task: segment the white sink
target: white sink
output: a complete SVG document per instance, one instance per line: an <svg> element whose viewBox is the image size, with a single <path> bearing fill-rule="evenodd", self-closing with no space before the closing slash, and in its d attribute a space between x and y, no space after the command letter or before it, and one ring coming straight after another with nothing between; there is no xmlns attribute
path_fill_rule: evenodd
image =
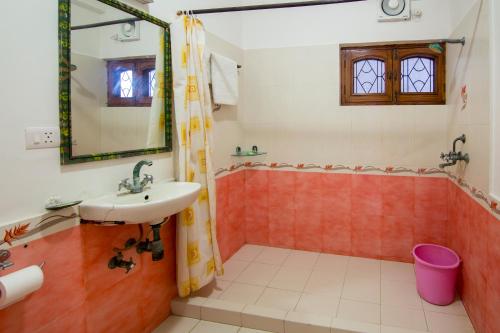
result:
<svg viewBox="0 0 500 333"><path fill-rule="evenodd" d="M200 183L178 182L167 182L152 185L148 187L141 193L134 194L126 192L120 192L93 199L87 200L81 203L80 208L80 215L83 220L103 222L124 222L127 224L133 224L148 223L155 224L161 222L164 218L177 213L190 206L196 199L201 188Z"/></svg>

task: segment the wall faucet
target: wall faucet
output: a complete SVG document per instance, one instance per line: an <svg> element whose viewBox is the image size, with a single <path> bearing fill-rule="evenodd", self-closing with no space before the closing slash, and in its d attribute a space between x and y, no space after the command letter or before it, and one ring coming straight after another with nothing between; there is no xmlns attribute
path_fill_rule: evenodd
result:
<svg viewBox="0 0 500 333"><path fill-rule="evenodd" d="M129 178L123 179L119 184L119 191L124 187L132 193L141 193L144 189L148 183L153 183L153 176L146 174L145 173L144 178L141 182L140 177L140 172L142 167L146 165L148 166L152 166L154 162L147 160L140 160L135 166L133 170L133 182L131 185L129 182Z"/></svg>
<svg viewBox="0 0 500 333"><path fill-rule="evenodd" d="M446 154L442 153L441 154L440 158L446 162L447 163L443 163L438 166L442 169L445 167L451 166L455 165L458 161L464 161L469 164L470 159L469 154L456 151L456 145L458 141L461 141L462 143L466 143L466 138L465 134L464 134L454 140L453 143L453 151L450 152Z"/></svg>

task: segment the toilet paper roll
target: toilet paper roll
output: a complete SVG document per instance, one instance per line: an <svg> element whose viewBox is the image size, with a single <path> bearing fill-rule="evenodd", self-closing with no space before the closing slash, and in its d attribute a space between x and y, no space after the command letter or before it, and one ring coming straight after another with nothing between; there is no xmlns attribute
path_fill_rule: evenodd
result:
<svg viewBox="0 0 500 333"><path fill-rule="evenodd" d="M0 310L23 299L24 297L37 290L42 286L44 278L42 269L38 266L33 265L9 274L0 277Z"/></svg>

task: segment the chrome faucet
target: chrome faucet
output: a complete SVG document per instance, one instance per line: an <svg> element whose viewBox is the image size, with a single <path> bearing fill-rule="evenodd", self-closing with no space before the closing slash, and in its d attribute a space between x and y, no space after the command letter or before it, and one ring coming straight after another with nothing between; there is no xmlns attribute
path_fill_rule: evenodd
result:
<svg viewBox="0 0 500 333"><path fill-rule="evenodd" d="M458 161L464 161L465 163L469 163L470 159L469 154L465 153L464 155L461 151L457 152L456 149L456 145L458 141L460 141L465 144L466 142L466 138L465 134L464 134L454 140L453 143L453 151L450 152L446 154L442 152L440 157L443 161L447 162L439 165L440 168L442 169L446 167L456 165Z"/></svg>
<svg viewBox="0 0 500 333"><path fill-rule="evenodd" d="M141 193L144 189L148 183L153 183L153 176L146 174L144 175L144 179L140 181L140 171L142 167L146 165L148 166L152 166L153 162L148 160L142 160L136 164L133 170L133 181L131 185L129 182L129 178L123 179L119 184L119 192L123 188L127 189L132 193Z"/></svg>

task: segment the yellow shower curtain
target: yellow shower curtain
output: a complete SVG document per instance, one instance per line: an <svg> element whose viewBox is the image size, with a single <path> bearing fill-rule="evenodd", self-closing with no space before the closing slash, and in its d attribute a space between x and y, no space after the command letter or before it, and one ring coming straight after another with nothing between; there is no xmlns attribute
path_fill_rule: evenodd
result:
<svg viewBox="0 0 500 333"><path fill-rule="evenodd" d="M179 295L185 297L212 281L216 273L222 274L222 264L216 236L215 178L212 163L212 133L213 121L206 65L204 61L206 49L205 31L201 21L191 16L182 16L177 18L171 26L172 39L172 59L174 83L174 115L177 135L178 177L180 181L197 182L201 184L201 191L195 203L179 214L177 222L177 280Z"/></svg>

